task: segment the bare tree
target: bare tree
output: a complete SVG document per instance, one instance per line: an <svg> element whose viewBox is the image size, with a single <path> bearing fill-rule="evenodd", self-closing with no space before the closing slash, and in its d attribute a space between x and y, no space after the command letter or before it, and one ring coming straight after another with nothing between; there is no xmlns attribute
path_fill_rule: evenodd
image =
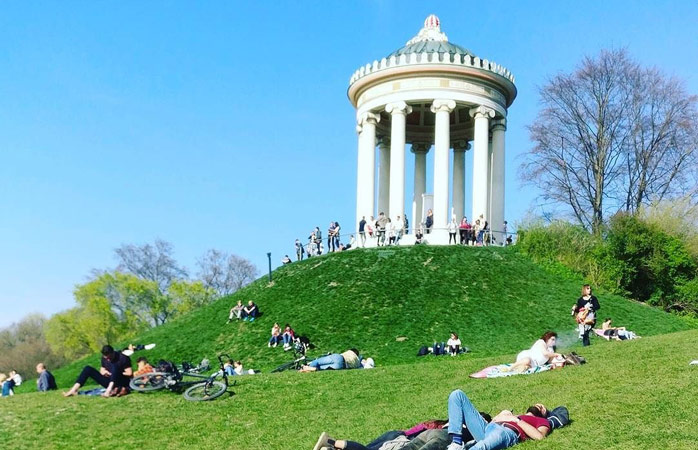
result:
<svg viewBox="0 0 698 450"><path fill-rule="evenodd" d="M241 288L255 279L258 273L258 269L249 261L243 258L233 254L229 254L213 249L209 249L197 263L200 270L198 276L203 282L205 287L213 289L218 295L223 296L231 294Z"/></svg>
<svg viewBox="0 0 698 450"><path fill-rule="evenodd" d="M521 179L541 187L543 198L568 207L579 223L596 233L600 231L605 217L622 209L635 211L639 205L685 190L684 177L688 175L695 149L696 124L695 97L690 97L676 80L666 78L654 69L644 69L630 58L625 50L602 51L597 58L586 57L573 73L556 75L540 91L542 107L537 119L529 128L534 147L528 152L520 170Z"/></svg>
<svg viewBox="0 0 698 450"><path fill-rule="evenodd" d="M173 256L173 247L171 243L156 238L154 245L148 244L140 246L129 244L125 244L114 250L120 262L116 270L130 273L143 279L157 282L162 293L166 292L171 282L175 280L186 278L188 274L185 268L179 266Z"/></svg>
<svg viewBox="0 0 698 450"><path fill-rule="evenodd" d="M35 374L35 367L37 363L42 362L48 366L54 368L64 363L64 358L53 352L46 340L44 329L46 318L40 314L30 314L6 328L0 330L0 370L4 372L15 370L26 378L32 378Z"/></svg>
<svg viewBox="0 0 698 450"><path fill-rule="evenodd" d="M629 112L631 124L631 138L628 143L626 162L627 169L618 190L625 193L625 210L634 213L643 205L648 205L652 202L660 202L667 196L674 198L690 193L690 173L695 172L696 152L698 145L698 113L696 109L698 97L688 95L682 83L675 78L662 75L655 67L634 72L632 82L629 86L633 97L632 106Z"/></svg>

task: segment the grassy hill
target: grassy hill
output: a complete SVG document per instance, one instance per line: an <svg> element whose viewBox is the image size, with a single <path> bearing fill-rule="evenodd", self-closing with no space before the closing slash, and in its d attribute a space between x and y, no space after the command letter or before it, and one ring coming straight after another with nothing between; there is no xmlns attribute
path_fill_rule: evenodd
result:
<svg viewBox="0 0 698 450"><path fill-rule="evenodd" d="M309 335L321 353L355 347L376 360L377 369L306 374L289 372L239 377L229 396L205 404L191 403L172 393L136 394L120 399L80 398L63 399L59 393L17 395L0 401L0 448L111 448L116 441L123 449L156 445L169 448L310 449L320 431L366 443L386 430L406 428L424 419L445 417L448 392L457 387L466 390L481 410L493 412L506 407L521 411L530 403L567 404L575 422L544 441L523 444L522 449L575 448L695 448L698 432L694 426L697 368L686 365L698 356L696 323L602 292L596 292L602 306L600 317L610 316L645 337L632 342L607 342L596 338L590 348L579 348L569 310L579 293L582 280L556 275L538 266L512 248L462 248L425 246L383 250L361 250L325 256L278 268L271 285L263 278L232 296L141 336L137 341L158 343L148 357L196 361L226 351L247 365L267 371L290 358L281 348L269 349L266 344L273 321L290 322L299 333ZM560 332L562 348L574 348L590 361L587 365L539 374L491 380L470 380L466 375L488 365L512 360L518 350L528 347L546 328ZM456 358L416 357L418 346L447 338L450 331L456 331L473 353ZM225 324L229 307L238 299L256 301L264 314L257 322ZM55 371L60 386L70 386L82 365L99 361L93 356ZM31 382L21 386L31 391Z"/></svg>
<svg viewBox="0 0 698 450"><path fill-rule="evenodd" d="M157 343L156 349L145 353L151 360L164 359L198 361L205 357L214 360L218 353L227 353L251 367L267 371L290 358L281 348L269 349L267 343L273 322L290 323L297 333L307 335L317 347L311 355L357 348L366 356L373 356L378 366L423 362L416 355L419 346L447 340L451 331L458 333L464 345L471 349L474 357L509 354L528 347L547 329L557 330L562 348L579 345L569 309L579 296L582 280L564 277L549 272L512 248L477 248L417 246L383 250L371 249L332 254L283 266L274 272L271 285L265 276L233 295L161 327L150 330L136 341L143 343ZM602 306L599 316L612 316L618 325L625 325L643 337L690 329L696 323L601 291L596 293ZM238 299L256 301L264 315L253 323L241 322L226 323L229 309ZM81 360L55 372L59 385L66 386L73 382L85 360ZM86 361L96 364L94 355Z"/></svg>

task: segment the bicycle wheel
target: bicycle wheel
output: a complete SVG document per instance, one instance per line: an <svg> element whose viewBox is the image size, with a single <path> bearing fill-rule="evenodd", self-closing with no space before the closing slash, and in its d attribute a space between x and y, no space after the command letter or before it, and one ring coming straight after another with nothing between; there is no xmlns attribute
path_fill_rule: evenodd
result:
<svg viewBox="0 0 698 450"><path fill-rule="evenodd" d="M272 370L271 373L276 373L284 371L293 368L298 368L294 366L298 365L297 364L295 360L290 362L286 363L279 366Z"/></svg>
<svg viewBox="0 0 698 450"><path fill-rule="evenodd" d="M184 392L184 398L191 401L205 401L212 400L221 396L227 391L227 387L225 383L218 381L214 381L212 382L204 382L193 385Z"/></svg>
<svg viewBox="0 0 698 450"><path fill-rule="evenodd" d="M147 392L161 389L165 387L169 374L160 372L151 372L149 373L142 374L131 379L130 384L131 389L140 392Z"/></svg>

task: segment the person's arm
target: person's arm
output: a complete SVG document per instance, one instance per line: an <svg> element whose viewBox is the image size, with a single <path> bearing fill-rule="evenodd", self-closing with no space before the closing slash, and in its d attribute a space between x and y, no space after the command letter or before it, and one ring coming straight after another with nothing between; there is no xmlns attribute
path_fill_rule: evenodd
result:
<svg viewBox="0 0 698 450"><path fill-rule="evenodd" d="M544 439L551 429L547 427L542 426L537 428L530 424L518 418L517 424L524 432L528 437L534 440L540 440Z"/></svg>
<svg viewBox="0 0 698 450"><path fill-rule="evenodd" d="M47 391L48 389L48 377L46 371L45 371L40 374L38 379L37 384L38 391L43 392Z"/></svg>
<svg viewBox="0 0 698 450"><path fill-rule="evenodd" d="M133 368L130 366L126 366L123 372L124 377L125 376L130 377L133 375Z"/></svg>
<svg viewBox="0 0 698 450"><path fill-rule="evenodd" d="M594 311L596 311L600 310L600 305L597 298L594 296L592 296L592 305L594 309Z"/></svg>
<svg viewBox="0 0 698 450"><path fill-rule="evenodd" d="M111 380L103 394L102 392L102 396L105 397L110 397L114 386L114 382L112 381Z"/></svg>

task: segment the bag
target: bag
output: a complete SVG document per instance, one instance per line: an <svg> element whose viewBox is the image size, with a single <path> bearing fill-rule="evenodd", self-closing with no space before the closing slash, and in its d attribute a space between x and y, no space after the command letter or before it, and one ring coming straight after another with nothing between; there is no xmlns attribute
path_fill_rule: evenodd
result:
<svg viewBox="0 0 698 450"><path fill-rule="evenodd" d="M586 359L575 352L571 352L571 353L565 356L565 363L568 365L579 365L584 364L586 363Z"/></svg>
<svg viewBox="0 0 698 450"><path fill-rule="evenodd" d="M421 346L417 354L417 356L424 356L428 354L429 353L428 348L427 346Z"/></svg>
<svg viewBox="0 0 698 450"><path fill-rule="evenodd" d="M551 429L556 429L565 426L570 422L568 409L564 406L560 406L550 411L547 418L550 425L551 425Z"/></svg>
<svg viewBox="0 0 698 450"><path fill-rule="evenodd" d="M164 360L160 360L158 363L155 371L157 372L170 373L177 373L178 371L175 364L171 361Z"/></svg>

